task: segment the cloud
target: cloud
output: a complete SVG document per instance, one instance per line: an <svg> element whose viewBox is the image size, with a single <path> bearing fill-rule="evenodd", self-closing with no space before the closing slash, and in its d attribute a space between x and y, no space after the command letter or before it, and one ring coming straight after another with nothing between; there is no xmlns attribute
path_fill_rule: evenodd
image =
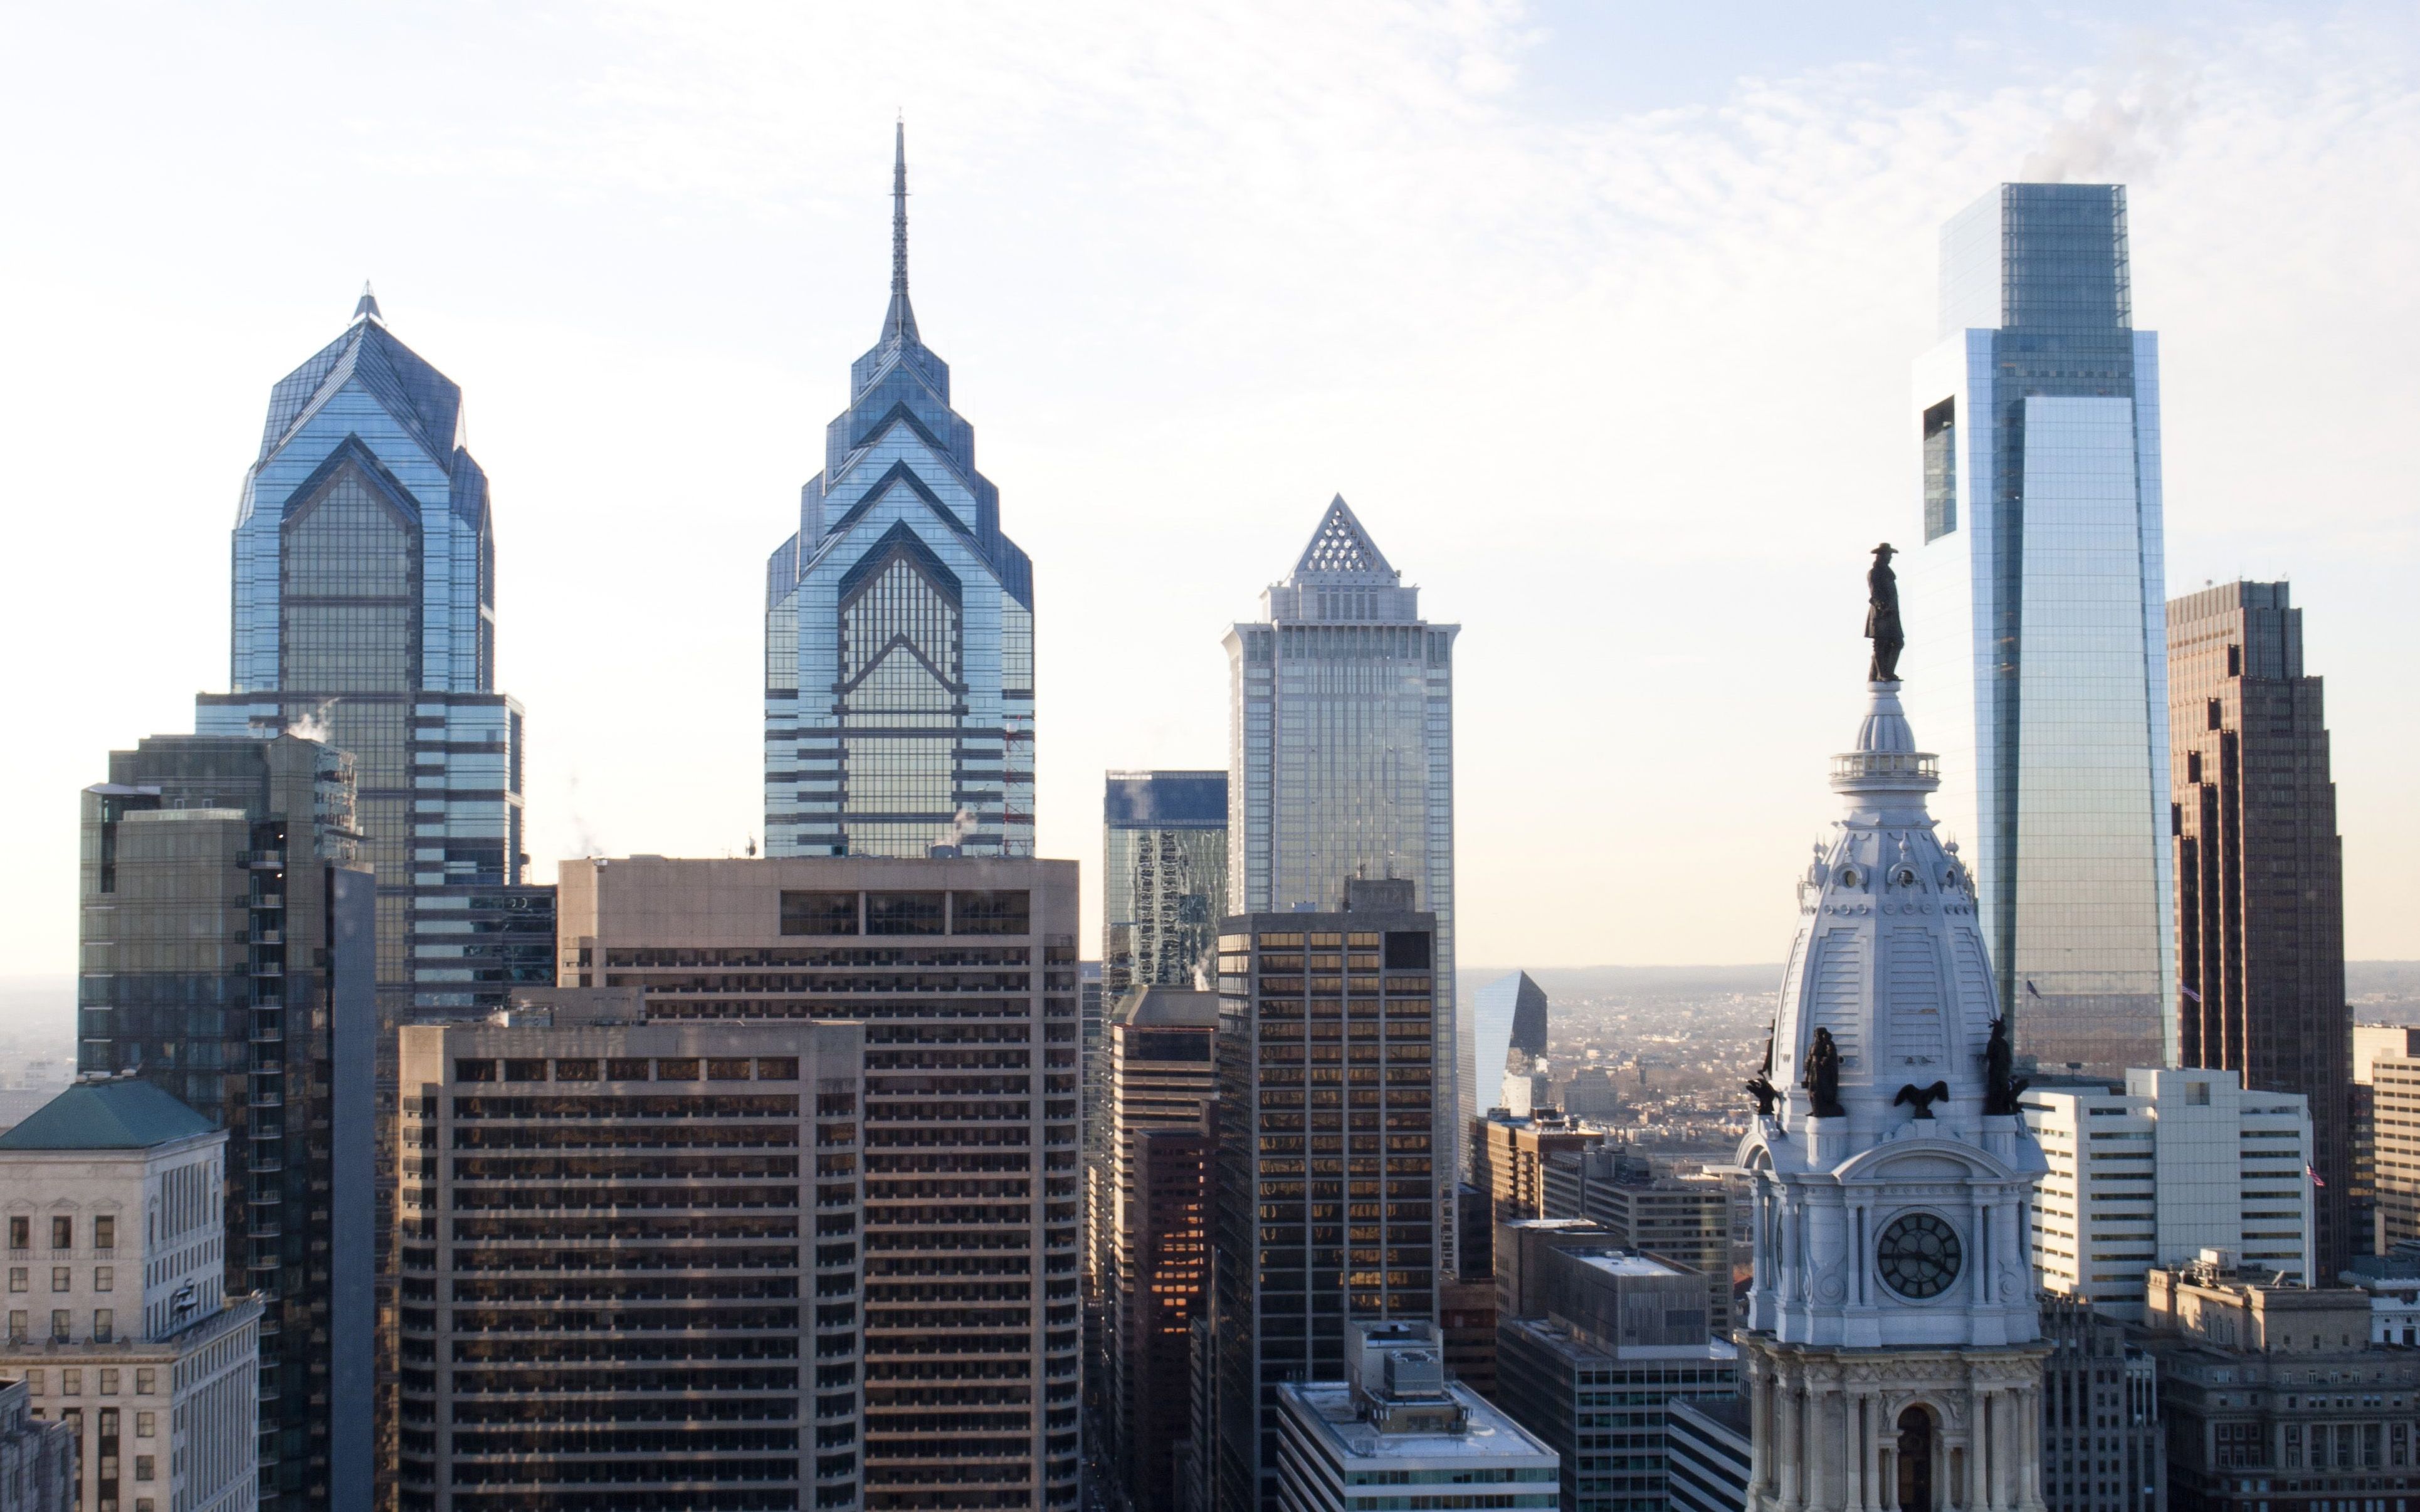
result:
<svg viewBox="0 0 2420 1512"><path fill-rule="evenodd" d="M2106 83L2080 96L2050 128L2040 146L2027 155L2019 171L2020 181L2063 183L2147 182L2153 179L2191 120L2194 111L2193 76L2172 58L2161 58L2121 81Z"/></svg>

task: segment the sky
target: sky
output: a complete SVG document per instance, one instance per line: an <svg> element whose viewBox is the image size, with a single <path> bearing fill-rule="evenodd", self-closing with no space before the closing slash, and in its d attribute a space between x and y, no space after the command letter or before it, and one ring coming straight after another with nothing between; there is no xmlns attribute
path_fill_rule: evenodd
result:
<svg viewBox="0 0 2420 1512"><path fill-rule="evenodd" d="M1784 954L1804 854L1838 810L1823 776L1859 716L1866 553L1919 530L1910 362L1932 344L1938 225L2004 178L2127 183L2136 323L2162 334L2169 590L2242 577L2289 579L2328 698L2353 958L2420 958L2420 517L2410 456L2420 403L2420 13L2408 7L1386 4L52 6L8 3L0 74L0 438L8 456L4 642L16 648L0 785L20 807L0 884L0 976L73 970L77 792L144 734L190 730L193 694L227 686L228 532L272 383L341 331L366 277L396 333L459 383L498 520L500 684L529 710L528 840L540 881L567 855L737 855L759 832L763 575L886 303L892 120L908 121L914 303L1036 577L1040 849L1085 862L1088 938L1095 937L1103 771L1225 764L1226 626L1249 616L1340 491L1457 643L1457 849L1462 958L1509 965L1769 962Z"/></svg>

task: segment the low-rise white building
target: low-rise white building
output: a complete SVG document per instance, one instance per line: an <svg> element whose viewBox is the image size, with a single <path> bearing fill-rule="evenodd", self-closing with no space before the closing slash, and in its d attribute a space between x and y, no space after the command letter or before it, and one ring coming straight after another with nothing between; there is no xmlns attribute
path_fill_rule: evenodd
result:
<svg viewBox="0 0 2420 1512"><path fill-rule="evenodd" d="M2306 1100L2299 1094L2244 1091L2231 1070L2130 1070L2122 1092L2105 1084L2028 1088L2021 1102L2028 1127L2041 1146L2051 1169L2033 1196L2029 1230L2040 1287L2130 1321L2143 1320L2146 1276L2154 1266L2181 1266L2205 1249L2220 1250L2300 1285L2313 1283L2316 1256L2312 1180L2309 1170L2312 1133Z"/></svg>
<svg viewBox="0 0 2420 1512"><path fill-rule="evenodd" d="M1280 1385L1280 1506L1282 1512L1359 1512L1363 1509L1466 1506L1553 1509L1560 1504L1559 1469L1556 1453L1466 1387L1446 1379L1438 1332L1425 1322L1347 1323L1344 1381Z"/></svg>
<svg viewBox="0 0 2420 1512"><path fill-rule="evenodd" d="M67 1425L77 1445L78 1506L131 1512L244 1512L257 1505L257 1376L259 1301L224 1296L227 1134L168 1093L132 1075L78 1082L0 1137L0 1219L6 1223L6 1340L0 1343L0 1375L25 1381L35 1417Z"/></svg>

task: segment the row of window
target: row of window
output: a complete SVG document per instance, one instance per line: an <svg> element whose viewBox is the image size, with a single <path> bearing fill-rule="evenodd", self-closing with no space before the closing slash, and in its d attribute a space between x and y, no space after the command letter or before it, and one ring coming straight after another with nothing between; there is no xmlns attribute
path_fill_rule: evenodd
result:
<svg viewBox="0 0 2420 1512"><path fill-rule="evenodd" d="M71 1250L75 1244L75 1218L62 1214L50 1219L51 1247L54 1250ZM92 1217L90 1232L93 1247L99 1250L114 1249L116 1241L116 1215L101 1214ZM30 1215L13 1215L8 1218L8 1243L11 1250L26 1250L32 1247L33 1219Z"/></svg>

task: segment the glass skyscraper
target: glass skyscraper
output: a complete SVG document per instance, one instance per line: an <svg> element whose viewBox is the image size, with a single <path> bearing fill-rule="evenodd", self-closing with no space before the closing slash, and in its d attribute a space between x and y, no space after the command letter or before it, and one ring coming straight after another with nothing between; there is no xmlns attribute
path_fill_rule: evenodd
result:
<svg viewBox="0 0 2420 1512"><path fill-rule="evenodd" d="M1943 832L1968 847L2002 1012L2013 1014L2017 1049L2054 1072L2072 1062L2096 1074L2176 1062L2167 717L2157 337L2133 328L2125 194L2118 185L2004 184L1950 221L1942 234L1939 345L1916 363L1912 420L1921 445L1921 544L1900 559L1907 638L1905 705L1923 728L1941 733Z"/></svg>
<svg viewBox="0 0 2420 1512"><path fill-rule="evenodd" d="M375 298L365 287L347 332L274 386L259 454L247 478L233 536L232 691L197 699L196 733L267 737L287 731L325 741L355 758L362 856L377 874L378 985L385 1020L469 1018L503 1006L510 986L551 980L551 889L522 887L523 713L517 702L495 690L495 550L487 476L464 445L461 390L389 332Z"/></svg>
<svg viewBox="0 0 2420 1512"><path fill-rule="evenodd" d="M1452 652L1459 626L1420 620L1417 588L1405 586L1345 502L1337 496L1289 576L1264 591L1262 621L1235 625L1225 639L1231 668L1228 907L1232 914L1336 908L1349 879L1404 879L1417 884L1419 908L1436 917L1435 1065L1460 1067L1454 1014ZM1439 1119L1440 1189L1450 1195L1459 1165L1459 1130ZM1454 1226L1446 1223L1443 1242L1450 1251Z"/></svg>
<svg viewBox="0 0 2420 1512"><path fill-rule="evenodd" d="M1031 856L1034 825L1032 587L1029 559L1000 530L997 488L975 469L972 427L950 408L948 365L922 343L908 300L904 127L895 157L892 297L879 341L852 365L849 407L828 425L825 468L802 487L799 529L768 560L766 663L766 854L923 856L938 845L964 855Z"/></svg>
<svg viewBox="0 0 2420 1512"><path fill-rule="evenodd" d="M1535 1061L1549 1052L1549 1003L1544 992L1526 972L1515 972L1483 985L1474 994L1465 1063L1462 1072L1462 1125L1504 1103L1501 1089L1508 1076L1516 1073L1512 1055L1520 1053L1517 1073L1525 1079L1532 1074Z"/></svg>
<svg viewBox="0 0 2420 1512"><path fill-rule="evenodd" d="M1138 986L1194 986L1215 942L1218 918L1227 904L1228 774L1223 771L1153 771L1107 773L1105 797L1104 986L1110 1000Z"/></svg>

